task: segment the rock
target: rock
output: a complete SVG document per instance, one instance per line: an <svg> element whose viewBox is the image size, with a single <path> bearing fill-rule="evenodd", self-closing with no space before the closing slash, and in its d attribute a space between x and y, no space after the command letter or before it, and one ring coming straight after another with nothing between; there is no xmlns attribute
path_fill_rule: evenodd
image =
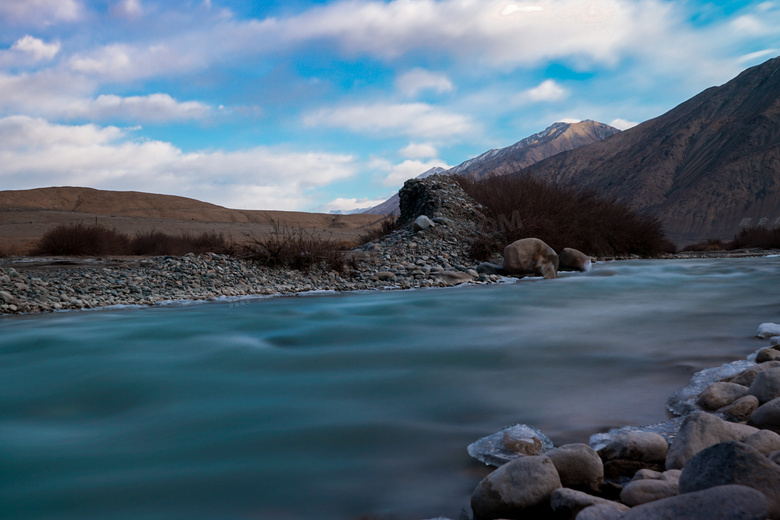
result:
<svg viewBox="0 0 780 520"><path fill-rule="evenodd" d="M415 219L413 223L413 229L415 232L429 229L435 226L434 222L425 215L421 215Z"/></svg>
<svg viewBox="0 0 780 520"><path fill-rule="evenodd" d="M504 270L503 266L498 264L487 262L483 262L477 266L476 271L481 274L485 274L489 275L494 274L503 274Z"/></svg>
<svg viewBox="0 0 780 520"><path fill-rule="evenodd" d="M668 444L665 438L656 433L648 432L627 432L618 436L610 442L598 452L602 460L609 461L607 460L623 459L647 462L663 462L666 458L668 450Z"/></svg>
<svg viewBox="0 0 780 520"><path fill-rule="evenodd" d="M758 407L751 415L747 423L758 428L771 430L777 433L780 433L780 398L776 398Z"/></svg>
<svg viewBox="0 0 780 520"><path fill-rule="evenodd" d="M380 271L376 273L373 276L376 280L381 281L387 281L394 280L396 277L395 273L394 273L387 271Z"/></svg>
<svg viewBox="0 0 780 520"><path fill-rule="evenodd" d="M766 456L773 452L780 450L780 434L779 434L767 429L763 429L747 437L744 442L745 444L754 448Z"/></svg>
<svg viewBox="0 0 780 520"><path fill-rule="evenodd" d="M512 436L509 432L505 432L502 441L504 447L508 450L519 455L526 456L533 456L541 454L543 443L541 439L533 437L525 439L518 439Z"/></svg>
<svg viewBox="0 0 780 520"><path fill-rule="evenodd" d="M9 305L17 305L19 304L19 300L8 292L6 291L0 291L0 300L5 303Z"/></svg>
<svg viewBox="0 0 780 520"><path fill-rule="evenodd" d="M564 248L559 256L559 271L573 271L586 272L592 268L591 258L576 249L568 248Z"/></svg>
<svg viewBox="0 0 780 520"><path fill-rule="evenodd" d="M674 477L657 479L636 479L636 477L624 487L620 495L620 500L625 504L632 507L649 502L677 495L679 494L678 484L679 474L674 475Z"/></svg>
<svg viewBox="0 0 780 520"><path fill-rule="evenodd" d="M616 510L627 511L629 508L623 505L576 490L565 488L561 488L553 491L550 500L550 504L556 518L562 520L569 519L573 519L583 510L591 506L599 504L612 506Z"/></svg>
<svg viewBox="0 0 780 520"><path fill-rule="evenodd" d="M742 441L757 431L756 428L735 423L727 422L714 415L704 412L695 412L686 417L670 447L666 460L666 469L681 469L697 453L713 445L726 441Z"/></svg>
<svg viewBox="0 0 780 520"><path fill-rule="evenodd" d="M614 502L610 502L606 504L601 503L590 506L584 509L576 516L575 520L617 520L621 517L622 513L626 512L629 508L625 505Z"/></svg>
<svg viewBox="0 0 780 520"><path fill-rule="evenodd" d="M761 349L757 354L756 359L756 363L764 363L766 362L780 360L780 350L774 347L778 346L776 345L774 346Z"/></svg>
<svg viewBox="0 0 780 520"><path fill-rule="evenodd" d="M767 458L767 459L775 464L780 466L780 450L770 453Z"/></svg>
<svg viewBox="0 0 780 520"><path fill-rule="evenodd" d="M373 253L378 254L382 253L383 249L382 245L380 243L368 242L363 246L363 250L369 253Z"/></svg>
<svg viewBox="0 0 780 520"><path fill-rule="evenodd" d="M759 406L759 401L754 395L747 395L737 400L730 405L721 410L725 419L731 422L742 422L747 421L750 416Z"/></svg>
<svg viewBox="0 0 780 520"><path fill-rule="evenodd" d="M763 494L749 487L738 485L728 485L710 488L702 491L694 492L651 502L635 507L620 516L620 520L752 520L762 520L768 517L768 506L767 501Z"/></svg>
<svg viewBox="0 0 780 520"><path fill-rule="evenodd" d="M529 456L516 459L503 465L483 479L472 494L471 505L475 520L487 520L525 516L529 518L542 517L550 512L550 497L553 491L561 487L560 479L551 460L545 456Z"/></svg>
<svg viewBox="0 0 780 520"><path fill-rule="evenodd" d="M770 323L763 323L759 325L756 336L763 339L766 339L777 336L780 336L780 324Z"/></svg>
<svg viewBox="0 0 780 520"><path fill-rule="evenodd" d="M519 275L529 275L542 276L547 279L556 278L559 263L557 254L544 242L535 238L526 238L514 242L504 248L503 261L503 266L506 274Z"/></svg>
<svg viewBox="0 0 780 520"><path fill-rule="evenodd" d="M780 396L780 367L766 370L758 374L749 388L749 393L758 398L760 404L765 403Z"/></svg>
<svg viewBox="0 0 780 520"><path fill-rule="evenodd" d="M601 459L596 451L587 444L566 444L545 453L552 461L559 475L561 482L564 487L583 491L598 492L604 478L604 469Z"/></svg>
<svg viewBox="0 0 780 520"><path fill-rule="evenodd" d="M732 403L738 399L748 394L748 387L730 382L715 382L706 387L700 394L697 402L703 409L713 411L724 407Z"/></svg>
<svg viewBox="0 0 780 520"><path fill-rule="evenodd" d="M703 450L688 461L681 475L679 485L680 492L685 494L720 486L734 484L750 487L760 492L766 497L769 507L770 517L776 519L780 518L780 469L757 450L743 443L730 441L720 443Z"/></svg>
<svg viewBox="0 0 780 520"><path fill-rule="evenodd" d="M446 270L441 272L435 275L448 285L458 285L464 283L471 282L475 279L470 275L461 271L451 270Z"/></svg>
<svg viewBox="0 0 780 520"><path fill-rule="evenodd" d="M780 367L780 361L771 361L758 364L746 369L726 380L727 381L745 386L750 387L759 373L774 368Z"/></svg>
<svg viewBox="0 0 780 520"><path fill-rule="evenodd" d="M770 343L772 346L779 345L780 345L780 336L775 336L770 339Z"/></svg>

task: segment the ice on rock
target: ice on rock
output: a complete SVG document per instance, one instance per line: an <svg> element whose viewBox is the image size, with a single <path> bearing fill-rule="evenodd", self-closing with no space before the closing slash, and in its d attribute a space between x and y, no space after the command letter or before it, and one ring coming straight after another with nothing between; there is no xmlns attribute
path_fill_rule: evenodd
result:
<svg viewBox="0 0 780 520"><path fill-rule="evenodd" d="M771 338L770 343L773 347L775 345L780 345L780 336L776 336Z"/></svg>
<svg viewBox="0 0 780 520"><path fill-rule="evenodd" d="M597 451L607 446L613 440L623 434L631 432L647 432L656 433L662 436L670 443L675 438L685 417L677 417L669 421L640 427L628 426L618 428L614 428L605 433L599 433L592 435L589 440L589 444L593 449Z"/></svg>
<svg viewBox="0 0 780 520"><path fill-rule="evenodd" d="M503 429L496 433L478 440L468 446L467 451L470 456L488 465L492 465L497 467L522 456L535 453L523 453L523 448L527 447L531 449L539 448L538 453L544 453L554 447L552 441L538 429L524 424L517 424Z"/></svg>
<svg viewBox="0 0 780 520"><path fill-rule="evenodd" d="M780 336L780 324L772 323L760 323L756 336L760 338L766 339L778 336Z"/></svg>
<svg viewBox="0 0 780 520"><path fill-rule="evenodd" d="M716 367L709 368L696 372L691 378L690 382L684 387L673 393L668 399L666 403L667 409L676 415L683 416L701 410L696 401L700 393L713 382L719 381L736 374L754 365L755 361L745 360L740 360ZM752 356L754 360L756 356Z"/></svg>

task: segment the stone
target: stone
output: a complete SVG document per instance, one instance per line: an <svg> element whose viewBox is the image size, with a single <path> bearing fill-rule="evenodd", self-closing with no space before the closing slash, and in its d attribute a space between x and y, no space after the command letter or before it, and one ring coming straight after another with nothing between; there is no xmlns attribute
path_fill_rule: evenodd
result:
<svg viewBox="0 0 780 520"><path fill-rule="evenodd" d="M780 336L780 324L772 323L763 323L759 325L756 337L766 339L777 336Z"/></svg>
<svg viewBox="0 0 780 520"><path fill-rule="evenodd" d="M780 367L766 370L758 374L749 388L749 393L757 397L761 404L765 403L780 396Z"/></svg>
<svg viewBox="0 0 780 520"><path fill-rule="evenodd" d="M566 444L545 453L552 461L559 475L561 482L564 487L583 491L598 492L604 478L604 469L601 459L596 451L587 444Z"/></svg>
<svg viewBox="0 0 780 520"><path fill-rule="evenodd" d="M750 416L747 424L763 429L767 429L780 434L780 398L776 398L758 407Z"/></svg>
<svg viewBox="0 0 780 520"><path fill-rule="evenodd" d="M774 348L778 345L764 348L757 353L756 360L757 363L764 363L766 362L780 360L780 349Z"/></svg>
<svg viewBox="0 0 780 520"><path fill-rule="evenodd" d="M632 479L632 481L625 485L620 495L620 500L625 504L632 507L653 501L675 496L679 494L678 483L678 479Z"/></svg>
<svg viewBox="0 0 780 520"><path fill-rule="evenodd" d="M19 304L19 300L8 292L6 291L0 291L0 300L1 300L5 303L11 305L17 305Z"/></svg>
<svg viewBox="0 0 780 520"><path fill-rule="evenodd" d="M547 279L556 278L559 263L558 256L553 249L541 240L534 238L525 238L514 242L505 247L503 255L503 266L506 274L515 275L529 275L542 276Z"/></svg>
<svg viewBox="0 0 780 520"><path fill-rule="evenodd" d="M460 271L452 270L445 270L435 275L441 280L448 285L458 285L464 283L471 282L474 280L472 276L466 273Z"/></svg>
<svg viewBox="0 0 780 520"><path fill-rule="evenodd" d="M489 262L483 262L477 266L476 271L481 274L485 274L489 275L494 274L503 274L505 268L501 265Z"/></svg>
<svg viewBox="0 0 780 520"><path fill-rule="evenodd" d="M766 497L771 518L780 519L780 469L756 449L739 442L728 441L720 443L703 450L690 459L683 470L679 483L679 489L682 494L695 492L715 487L734 484L750 487L760 492Z"/></svg>
<svg viewBox="0 0 780 520"><path fill-rule="evenodd" d="M746 438L744 442L745 444L754 448L766 456L773 452L780 450L780 434L767 429L763 429Z"/></svg>
<svg viewBox="0 0 780 520"><path fill-rule="evenodd" d="M387 281L394 280L396 277L395 273L394 273L387 271L380 271L372 275L379 281Z"/></svg>
<svg viewBox="0 0 780 520"><path fill-rule="evenodd" d="M676 496L647 503L633 508L620 516L620 520L765 520L768 515L768 503L763 494L749 487L738 485L728 485L715 487L700 491Z"/></svg>
<svg viewBox="0 0 780 520"><path fill-rule="evenodd" d="M668 444L665 438L657 433L649 432L627 432L618 436L610 442L598 452L602 460L609 461L607 460L623 459L646 462L663 462L666 458L668 450Z"/></svg>
<svg viewBox="0 0 780 520"><path fill-rule="evenodd" d="M774 346L779 345L780 345L780 336L775 336L770 339L770 345Z"/></svg>
<svg viewBox="0 0 780 520"><path fill-rule="evenodd" d="M518 458L503 465L484 478L477 486L471 497L471 506L474 513L474 520L490 520L504 518L513 518L525 515L530 518L541 517L550 513L550 498L553 491L561 487L560 479L552 461L547 456L528 456Z"/></svg>
<svg viewBox="0 0 780 520"><path fill-rule="evenodd" d="M590 506L584 509L576 516L575 520L619 520L622 514L628 510L628 506L614 502L610 502L606 504L601 503Z"/></svg>
<svg viewBox="0 0 780 520"><path fill-rule="evenodd" d="M780 367L780 361L771 361L758 364L746 369L726 380L727 381L745 386L750 387L759 373L774 368Z"/></svg>
<svg viewBox="0 0 780 520"><path fill-rule="evenodd" d="M780 466L780 450L779 450L769 454L767 458L769 461L775 463L775 464Z"/></svg>
<svg viewBox="0 0 780 520"><path fill-rule="evenodd" d="M731 422L743 422L748 420L750 416L759 406L759 401L754 395L746 395L721 410L725 419Z"/></svg>
<svg viewBox="0 0 780 520"><path fill-rule="evenodd" d="M413 230L417 232L417 231L421 231L429 229L435 227L435 223L425 215L421 215L415 219L413 223Z"/></svg>
<svg viewBox="0 0 780 520"><path fill-rule="evenodd" d="M554 514L556 519L574 519L583 510L594 505L615 505L616 510L627 511L629 508L621 504L617 504L611 501L602 498L596 497L580 491L566 488L561 488L553 491L550 500L550 505Z"/></svg>
<svg viewBox="0 0 780 520"><path fill-rule="evenodd" d="M748 394L748 387L730 382L715 382L706 387L700 394L697 400L697 404L705 410L714 411L729 405L738 399Z"/></svg>
<svg viewBox="0 0 780 520"><path fill-rule="evenodd" d="M559 271L571 271L586 272L592 268L591 258L578 250L570 248L564 248L559 256Z"/></svg>
<svg viewBox="0 0 780 520"><path fill-rule="evenodd" d="M727 422L712 414L704 412L695 412L686 417L670 447L666 460L666 469L682 469L692 457L704 449L724 441L742 441L759 430L752 427L736 423Z"/></svg>

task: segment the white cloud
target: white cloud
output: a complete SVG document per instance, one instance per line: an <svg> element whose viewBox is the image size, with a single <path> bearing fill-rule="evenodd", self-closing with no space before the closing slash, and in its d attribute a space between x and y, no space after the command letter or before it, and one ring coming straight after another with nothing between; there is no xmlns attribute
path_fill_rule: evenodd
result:
<svg viewBox="0 0 780 520"><path fill-rule="evenodd" d="M259 147L233 152L222 151L186 153L169 143L150 140L134 141L126 129L93 125L60 125L22 116L0 118L0 182L7 189L22 189L58 185L86 186L103 189L150 191L182 195L231 207L245 207L259 209L302 209L310 202L308 192L314 188L347 178L356 173L356 166L352 156L321 153L293 151L277 147Z"/></svg>
<svg viewBox="0 0 780 520"><path fill-rule="evenodd" d="M29 25L43 26L61 21L68 22L75 21L82 17L82 4L76 0L1 0L0 5L0 19L6 19L13 22Z"/></svg>
<svg viewBox="0 0 780 520"><path fill-rule="evenodd" d="M18 40L11 46L11 50L19 51L31 55L34 60L49 60L55 57L60 50L61 44L57 42L47 44L43 40L27 35Z"/></svg>
<svg viewBox="0 0 780 520"><path fill-rule="evenodd" d="M143 7L140 0L121 0L116 3L112 9L112 13L117 16L128 18L137 18L143 14Z"/></svg>
<svg viewBox="0 0 780 520"><path fill-rule="evenodd" d="M364 198L347 198L339 197L324 204L323 209L324 212L338 211L347 212L359 209L365 209L374 207L386 201L390 196L372 199Z"/></svg>
<svg viewBox="0 0 780 520"><path fill-rule="evenodd" d="M365 132L389 135L402 135L419 138L449 137L466 134L474 130L474 124L466 117L425 103L377 103L370 105L358 105L321 109L304 116L304 123L308 126L318 126L342 128L355 132Z"/></svg>
<svg viewBox="0 0 780 520"><path fill-rule="evenodd" d="M411 143L399 151L400 155L403 157L411 159L418 159L435 158L438 154L436 147L430 143Z"/></svg>
<svg viewBox="0 0 780 520"><path fill-rule="evenodd" d="M509 16L518 13L529 13L542 11L545 9L539 5L522 5L510 4L505 7L501 12L501 16Z"/></svg>
<svg viewBox="0 0 780 520"><path fill-rule="evenodd" d="M638 125L638 122L630 121L621 118L617 118L608 123L609 125L620 130L626 130L633 127Z"/></svg>
<svg viewBox="0 0 780 520"><path fill-rule="evenodd" d="M417 68L409 71L398 77L396 81L396 86L400 92L408 96L413 97L423 91L430 90L440 94L453 91L454 87L451 81L446 75L435 73L422 69Z"/></svg>
<svg viewBox="0 0 780 520"><path fill-rule="evenodd" d="M436 159L427 161L413 160L406 160L399 164L389 164L385 167L386 175L382 181L382 185L393 187L399 187L407 180L418 177L420 174L424 173L432 168L437 167L448 169L448 165L442 161Z"/></svg>
<svg viewBox="0 0 780 520"><path fill-rule="evenodd" d="M515 96L514 100L515 104L522 104L544 102L552 102L561 100L567 98L569 91L553 80L546 80L537 86L519 93Z"/></svg>
<svg viewBox="0 0 780 520"><path fill-rule="evenodd" d="M115 118L130 119L136 121L167 121L176 120L199 119L206 117L211 114L211 108L207 105L196 101L178 102L168 94L158 93L152 95L123 97L112 95L100 95L96 99L76 102L68 108L63 107L63 114L72 117L86 117L91 119L104 120Z"/></svg>

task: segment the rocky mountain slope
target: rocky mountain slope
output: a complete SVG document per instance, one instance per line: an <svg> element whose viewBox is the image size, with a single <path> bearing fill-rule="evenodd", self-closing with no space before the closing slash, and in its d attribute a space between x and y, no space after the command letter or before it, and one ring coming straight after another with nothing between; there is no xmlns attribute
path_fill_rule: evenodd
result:
<svg viewBox="0 0 780 520"><path fill-rule="evenodd" d="M730 238L746 225L780 225L780 57L745 71L724 85L710 88L659 117L591 145L557 155L528 167L522 171L557 181L595 189L601 193L661 218L671 239L683 243L711 237Z"/></svg>
<svg viewBox="0 0 780 520"><path fill-rule="evenodd" d="M506 148L490 150L482 154L448 170L437 167L423 173L417 178L423 178L435 174L463 175L480 178L490 175L500 175L513 172L531 165L539 161L565 151L575 149L604 139L621 131L608 125L594 121L588 120L576 123L556 122L543 131L526 138ZM378 215L399 215L399 201L397 194L383 203L367 210L363 213Z"/></svg>

